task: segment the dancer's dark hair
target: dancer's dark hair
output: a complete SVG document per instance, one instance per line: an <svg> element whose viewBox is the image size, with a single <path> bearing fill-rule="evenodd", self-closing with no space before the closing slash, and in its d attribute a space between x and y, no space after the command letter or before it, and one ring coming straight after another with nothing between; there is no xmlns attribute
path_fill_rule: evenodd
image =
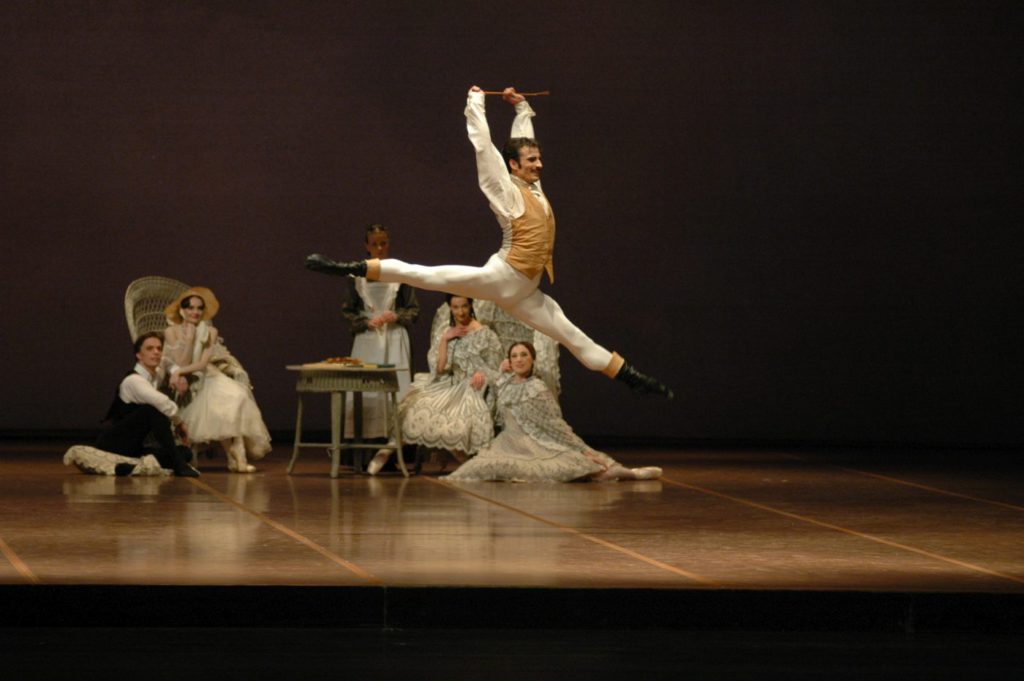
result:
<svg viewBox="0 0 1024 681"><path fill-rule="evenodd" d="M536 361L536 350L532 343L528 341L515 341L509 348L507 354L507 358L510 358L512 349L517 346L521 345L525 347L528 351L532 359Z"/></svg>
<svg viewBox="0 0 1024 681"><path fill-rule="evenodd" d="M143 344L150 338L156 338L160 340L162 346L164 342L164 337L161 332L151 331L140 335L134 342L133 347L136 354L140 352Z"/></svg>
<svg viewBox="0 0 1024 681"><path fill-rule="evenodd" d="M364 242L368 242L369 237L371 234L380 233L390 236L389 229L381 223L372 223L366 227L365 231Z"/></svg>
<svg viewBox="0 0 1024 681"><path fill-rule="evenodd" d="M185 297L181 300L179 305L181 309L185 309L189 307L189 303L192 298L197 298L201 301L202 305L201 309L205 310L205 300L199 295L194 294Z"/></svg>
<svg viewBox="0 0 1024 681"><path fill-rule="evenodd" d="M445 295L445 301L450 307L452 299L456 297L464 298L468 301L470 308L470 316L472 319L476 319L476 315L474 307L474 299L466 296L461 296L449 293ZM450 321L450 326L455 326L455 321L454 316L450 311L449 315Z"/></svg>
<svg viewBox="0 0 1024 681"><path fill-rule="evenodd" d="M527 137L515 137L507 140L503 148L502 152L506 165L506 169L509 169L509 161L514 160L518 163L520 158L520 149L525 148L534 147L541 151L539 143L533 138Z"/></svg>
<svg viewBox="0 0 1024 681"><path fill-rule="evenodd" d="M509 348L507 354L507 359L511 360L511 353L514 348L518 346L522 346L525 347L530 355L533 362L536 362L536 350L532 343L528 341L515 341ZM529 376L532 376L534 367L532 365Z"/></svg>

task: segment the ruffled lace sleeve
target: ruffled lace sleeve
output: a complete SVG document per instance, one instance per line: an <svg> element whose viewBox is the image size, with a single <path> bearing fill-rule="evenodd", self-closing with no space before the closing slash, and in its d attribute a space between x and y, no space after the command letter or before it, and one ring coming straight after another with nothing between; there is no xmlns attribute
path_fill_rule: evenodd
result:
<svg viewBox="0 0 1024 681"><path fill-rule="evenodd" d="M437 363L441 338L448 327L446 323L438 323L438 316L435 314L435 319L432 325L431 341L427 356L428 364L430 373L433 377L437 375Z"/></svg>
<svg viewBox="0 0 1024 681"><path fill-rule="evenodd" d="M589 449L583 440L577 436L563 418L558 403L543 381L533 377L523 383L518 384L510 382L504 385L499 396L499 405L509 411L526 434L546 448L570 451L581 451Z"/></svg>
<svg viewBox="0 0 1024 681"><path fill-rule="evenodd" d="M508 372L501 372L500 369L498 375L494 382L495 388L500 394L504 389L511 381L515 374Z"/></svg>
<svg viewBox="0 0 1024 681"><path fill-rule="evenodd" d="M468 379L478 371L482 371L490 383L497 377L502 355L500 342L492 330L486 327L482 327L477 330L460 338L450 341L448 347L453 376L460 381Z"/></svg>
<svg viewBox="0 0 1024 681"><path fill-rule="evenodd" d="M237 382L251 389L252 385L250 378L240 361L230 353L222 336L218 336L217 340L213 347L210 359L210 363L220 371Z"/></svg>
<svg viewBox="0 0 1024 681"><path fill-rule="evenodd" d="M500 367L503 357L501 341L493 330L485 326L476 333L480 335L479 341L478 364L473 370L474 374L478 370L484 373L489 383L494 384L500 376Z"/></svg>

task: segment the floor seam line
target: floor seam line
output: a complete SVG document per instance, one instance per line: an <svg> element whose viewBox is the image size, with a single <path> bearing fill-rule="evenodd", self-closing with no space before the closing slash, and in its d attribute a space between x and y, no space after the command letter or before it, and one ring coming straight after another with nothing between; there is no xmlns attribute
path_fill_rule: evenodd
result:
<svg viewBox="0 0 1024 681"><path fill-rule="evenodd" d="M978 572L1018 583L1024 584L1024 579L936 553L876 536L809 517L774 508L767 505L687 483L662 477L662 482L707 494L811 524L910 552Z"/></svg>
<svg viewBox="0 0 1024 681"><path fill-rule="evenodd" d="M0 551L7 559L17 572L24 578L31 583L36 584L40 584L41 580L17 554L1 536L0 539Z"/></svg>
<svg viewBox="0 0 1024 681"><path fill-rule="evenodd" d="M948 496L954 497L1024 512L1024 507L976 496L968 495L886 475L842 466L826 462L822 463L794 454L788 454L787 456L818 465L823 465L840 470L864 476L871 477Z"/></svg>
<svg viewBox="0 0 1024 681"><path fill-rule="evenodd" d="M596 536L556 522L482 495L453 484L429 478L423 478L432 483L473 497L490 504L495 505L528 518L582 538L674 574L682 576L710 587L721 588L722 585L703 576L663 562Z"/></svg>
<svg viewBox="0 0 1024 681"><path fill-rule="evenodd" d="M189 482L242 511L251 515L275 530L315 551L329 560L347 569L357 576L375 585L384 585L380 579L368 571L338 555L314 541L261 513L249 508L217 490L208 484L192 478L188 478Z"/></svg>

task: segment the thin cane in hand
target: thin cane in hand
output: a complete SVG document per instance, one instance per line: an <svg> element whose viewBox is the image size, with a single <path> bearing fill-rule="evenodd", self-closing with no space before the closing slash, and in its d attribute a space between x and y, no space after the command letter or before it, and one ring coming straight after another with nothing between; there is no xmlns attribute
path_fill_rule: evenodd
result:
<svg viewBox="0 0 1024 681"><path fill-rule="evenodd" d="M546 91L532 92L516 92L516 94L526 97L535 96L549 96L551 91L544 90ZM485 95L495 95L500 96L505 93L501 91L488 91L484 90L481 92Z"/></svg>

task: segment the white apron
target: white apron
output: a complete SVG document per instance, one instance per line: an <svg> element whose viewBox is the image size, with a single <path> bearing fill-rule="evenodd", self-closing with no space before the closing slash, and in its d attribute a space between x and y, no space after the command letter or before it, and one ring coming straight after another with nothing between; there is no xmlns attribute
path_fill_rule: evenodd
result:
<svg viewBox="0 0 1024 681"><path fill-rule="evenodd" d="M398 402L403 398L411 382L410 342L406 329L397 322L374 329L369 329L355 336L350 355L364 362L377 364L388 363L396 366L399 383ZM356 278L355 288L363 303L363 316L371 318L385 311L394 311L394 305L400 284L375 281L368 281L364 278ZM363 393L363 411L362 434L364 438L386 437L384 393ZM345 428L345 437L354 437L352 393L346 401Z"/></svg>

